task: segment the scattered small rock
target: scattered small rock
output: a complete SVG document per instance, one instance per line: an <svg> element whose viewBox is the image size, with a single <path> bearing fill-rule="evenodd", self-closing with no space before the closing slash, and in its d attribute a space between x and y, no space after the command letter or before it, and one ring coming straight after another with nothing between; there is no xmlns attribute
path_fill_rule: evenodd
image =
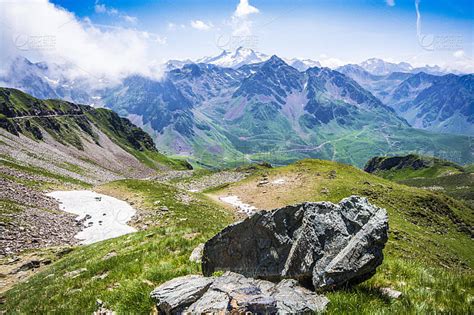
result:
<svg viewBox="0 0 474 315"><path fill-rule="evenodd" d="M108 253L101 259L103 260L107 260L118 255L117 254L115 251L113 251Z"/></svg>
<svg viewBox="0 0 474 315"><path fill-rule="evenodd" d="M103 272L105 273L102 273L93 277L92 276L92 280L102 280L108 277L108 272Z"/></svg>
<svg viewBox="0 0 474 315"><path fill-rule="evenodd" d="M107 309L105 304L102 300L98 299L96 300L96 304L97 310L92 314L95 315L114 315L117 313L109 309Z"/></svg>
<svg viewBox="0 0 474 315"><path fill-rule="evenodd" d="M38 260L31 260L23 264L11 273L17 273L21 271L27 271L33 269L39 268L41 264L42 263Z"/></svg>
<svg viewBox="0 0 474 315"><path fill-rule="evenodd" d="M83 274L82 273L87 271L87 268L83 268L79 269L65 273L64 276L67 277L71 278L75 278L79 276L81 275L79 274Z"/></svg>
<svg viewBox="0 0 474 315"><path fill-rule="evenodd" d="M190 261L192 262L201 263L204 246L204 243L200 243L192 252L189 258Z"/></svg>
<svg viewBox="0 0 474 315"><path fill-rule="evenodd" d="M380 288L381 293L386 296L392 299L398 299L404 294L401 292L388 287L382 287L384 288Z"/></svg>

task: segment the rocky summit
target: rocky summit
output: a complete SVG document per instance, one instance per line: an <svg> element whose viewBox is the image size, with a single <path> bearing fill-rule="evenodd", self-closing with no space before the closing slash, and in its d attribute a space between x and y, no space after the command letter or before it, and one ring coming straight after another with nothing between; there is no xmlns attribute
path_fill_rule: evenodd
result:
<svg viewBox="0 0 474 315"><path fill-rule="evenodd" d="M233 271L249 277L278 281L287 278L293 278L306 286L313 287L317 290L329 289L362 282L375 274L376 269L383 261L383 249L388 237L388 220L386 210L370 204L366 198L352 196L342 200L338 205L328 202L308 202L268 211L259 212L241 222L228 226L205 244L202 260L203 275L210 276L216 271Z"/></svg>
<svg viewBox="0 0 474 315"><path fill-rule="evenodd" d="M157 287L150 295L156 302L158 312L164 314L188 313L195 314L214 313L212 314L239 313L250 312L256 314L295 313L302 313L319 312L324 310L329 301L326 297L317 294L307 289L298 286L296 280L286 279L277 284L267 281L248 278L234 272L227 272L219 277L205 277L198 275L193 275L176 278Z"/></svg>

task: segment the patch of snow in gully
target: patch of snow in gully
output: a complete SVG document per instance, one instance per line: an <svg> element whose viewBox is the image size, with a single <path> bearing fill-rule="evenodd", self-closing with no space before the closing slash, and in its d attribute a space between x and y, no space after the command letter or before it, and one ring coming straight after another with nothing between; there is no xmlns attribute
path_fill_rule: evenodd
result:
<svg viewBox="0 0 474 315"><path fill-rule="evenodd" d="M257 208L253 206L244 203L240 200L238 196L230 195L232 196L220 197L219 198L220 200L227 203L232 205L233 206L238 209L238 211L247 215L250 216L256 212Z"/></svg>
<svg viewBox="0 0 474 315"><path fill-rule="evenodd" d="M126 224L133 216L137 212L127 202L105 195L96 193L91 191L83 190L85 191L57 191L46 194L56 199L60 202L60 209L64 211L78 215L76 221L84 220L85 228L74 236L80 240L82 244L89 244L131 233L137 230Z"/></svg>

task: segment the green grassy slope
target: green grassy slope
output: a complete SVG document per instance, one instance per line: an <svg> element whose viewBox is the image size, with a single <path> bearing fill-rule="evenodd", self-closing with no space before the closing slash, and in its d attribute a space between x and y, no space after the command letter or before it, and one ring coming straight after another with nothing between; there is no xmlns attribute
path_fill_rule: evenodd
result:
<svg viewBox="0 0 474 315"><path fill-rule="evenodd" d="M372 279L353 288L327 293L331 301L328 310L329 314L351 313L368 314L421 313L444 313L463 314L472 313L474 278L472 273L474 254L471 234L474 218L472 211L463 204L447 196L395 183L367 173L350 166L327 161L306 160L284 167L271 169L257 168L254 174L241 182L208 191L210 197L228 193L239 195L243 201L261 208L271 208L298 202L328 200L334 202L353 194L367 196L371 202L388 210L390 230L383 264ZM101 299L112 309L120 313L150 313L154 305L147 295L157 285L176 276L199 272L199 265L189 262L188 257L194 247L208 238L232 221L232 215L202 194L193 194L194 200L187 204L179 201L181 192L173 187L149 181L124 180L111 183L103 187L111 195L136 198L144 208L156 213L154 221L156 225L148 230L79 248L27 282L18 285L6 294L6 302L0 309L21 313L92 313L96 299ZM271 180L284 177L290 186L256 187L264 173ZM377 289L386 286L402 291L405 296L395 301L386 300ZM65 277L66 272L88 268L75 278ZM157 200L171 210L164 213L156 212ZM104 258L111 251L117 255L105 261Z"/></svg>
<svg viewBox="0 0 474 315"><path fill-rule="evenodd" d="M474 206L474 173L471 166L464 167L452 162L431 157L427 157L415 155L407 155L409 156L391 157L376 157L370 160L366 165L366 170L379 176L388 179L411 186L442 192L459 200L465 201Z"/></svg>

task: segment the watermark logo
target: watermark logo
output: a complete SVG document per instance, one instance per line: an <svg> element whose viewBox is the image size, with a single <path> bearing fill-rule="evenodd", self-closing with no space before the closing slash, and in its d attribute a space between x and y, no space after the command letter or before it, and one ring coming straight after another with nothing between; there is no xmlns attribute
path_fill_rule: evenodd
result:
<svg viewBox="0 0 474 315"><path fill-rule="evenodd" d="M418 38L419 45L425 50L430 51L455 51L463 49L463 36L454 34L452 35L444 35L424 34L420 34Z"/></svg>
<svg viewBox="0 0 474 315"><path fill-rule="evenodd" d="M19 34L13 37L13 41L15 46L18 50L25 51L42 50L40 51L51 50L56 50L56 36L52 35L33 35Z"/></svg>
<svg viewBox="0 0 474 315"><path fill-rule="evenodd" d="M257 49L259 44L259 37L256 35L247 35L243 36L235 35L230 35L220 34L216 39L216 45L219 49L226 50L234 50L240 47L245 47L251 49Z"/></svg>

